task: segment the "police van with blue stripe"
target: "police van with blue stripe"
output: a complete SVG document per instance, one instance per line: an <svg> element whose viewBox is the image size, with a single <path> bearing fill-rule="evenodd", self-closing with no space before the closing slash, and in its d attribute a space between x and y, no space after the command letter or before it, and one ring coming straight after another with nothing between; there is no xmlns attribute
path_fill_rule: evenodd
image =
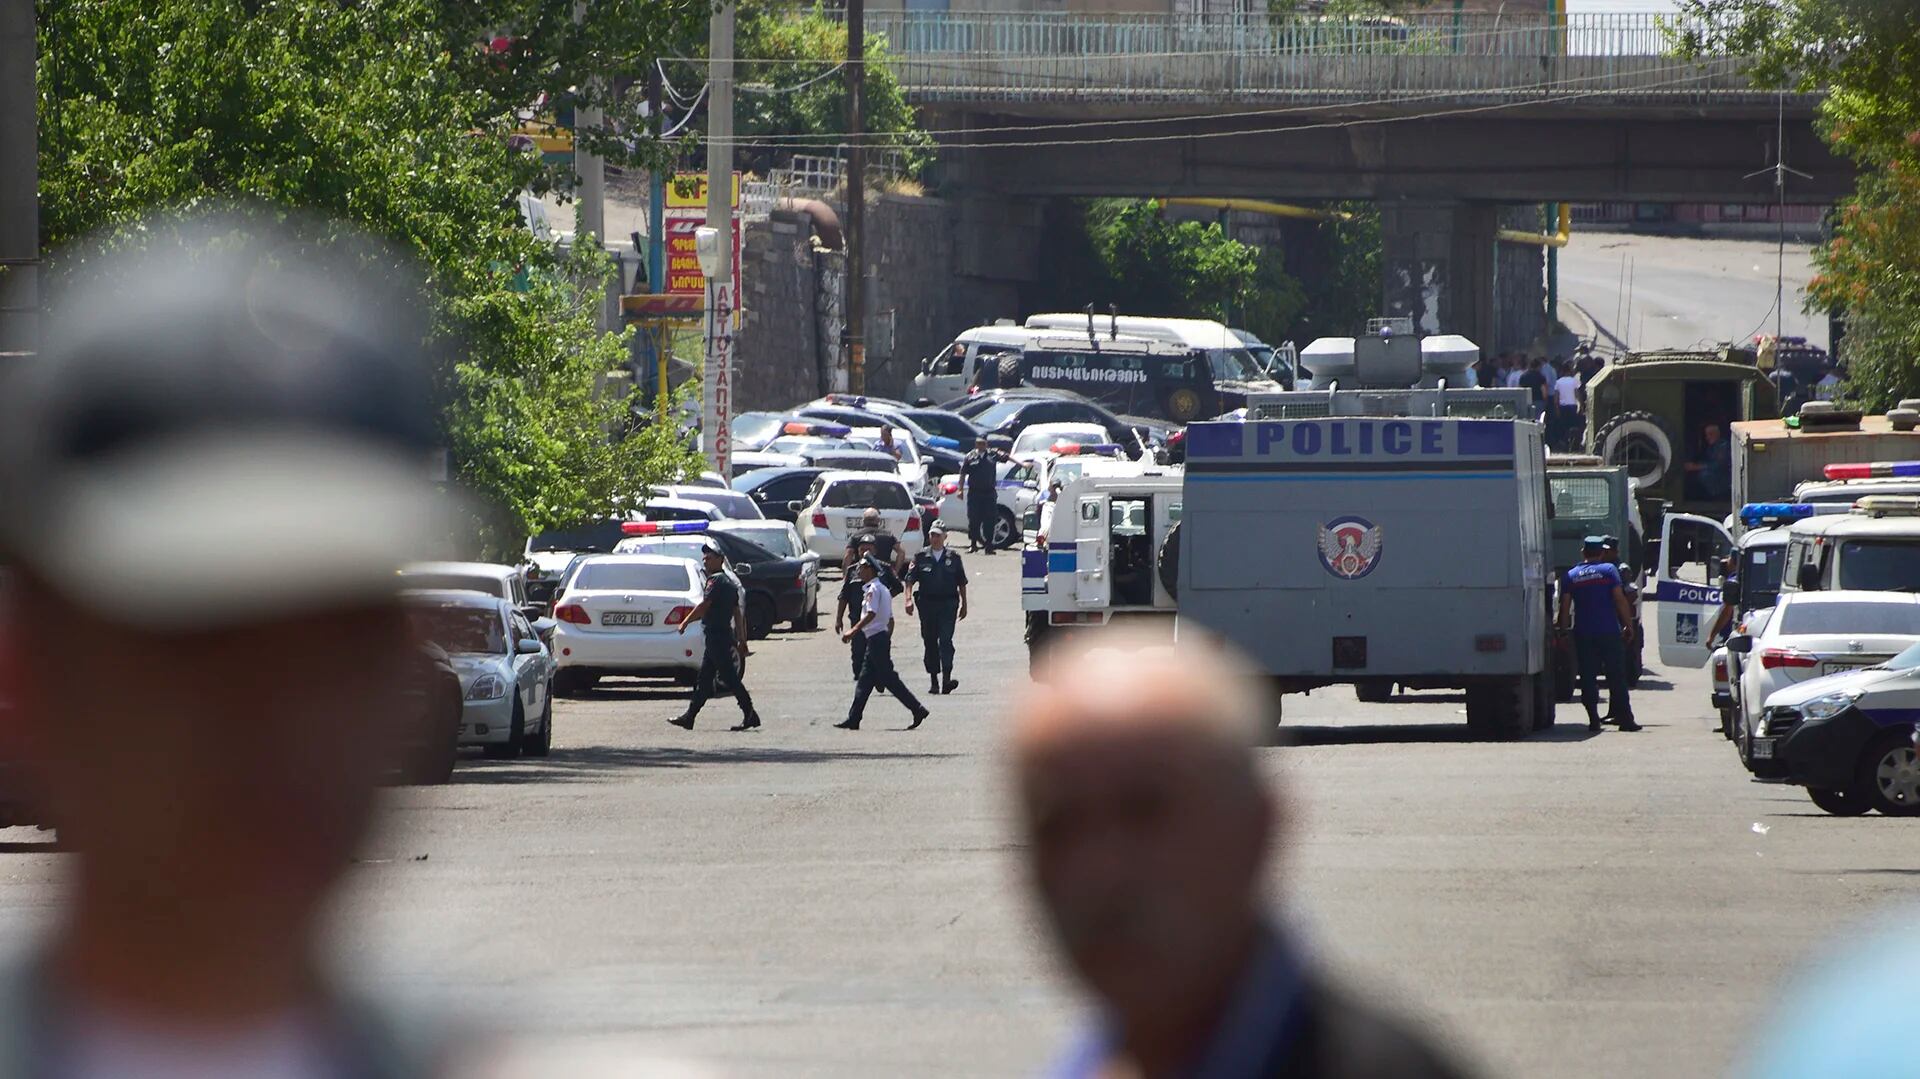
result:
<svg viewBox="0 0 1920 1079"><path fill-rule="evenodd" d="M1065 636L1096 633L1117 622L1164 629L1168 640L1172 639L1179 526L1182 518L1183 480L1180 466L1147 466L1089 458L1079 474L1065 480L1043 527L1028 532L1022 552L1022 607L1026 617L1030 661L1036 670L1045 650Z"/></svg>
<svg viewBox="0 0 1920 1079"><path fill-rule="evenodd" d="M1546 451L1524 390L1452 389L1453 371L1432 371L1410 325L1388 323L1363 339L1347 339L1348 364L1326 362L1338 348L1318 347L1317 383L1330 388L1250 398L1244 418L1188 426L1184 510L1178 565L1178 634L1221 637L1241 650L1286 693L1353 684L1363 699L1382 700L1394 689L1465 689L1468 725L1485 737L1520 738L1553 724L1555 700L1550 654L1550 543ZM1457 366L1462 338L1450 338L1443 353Z"/></svg>

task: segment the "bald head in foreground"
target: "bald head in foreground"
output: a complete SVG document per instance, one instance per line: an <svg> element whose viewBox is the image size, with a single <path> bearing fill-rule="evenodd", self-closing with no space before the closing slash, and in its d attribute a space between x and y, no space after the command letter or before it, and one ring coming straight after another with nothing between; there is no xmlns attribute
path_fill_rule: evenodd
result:
<svg viewBox="0 0 1920 1079"><path fill-rule="evenodd" d="M1194 646L1148 645L1106 637L1101 648L1059 655L1018 711L1012 752L1037 891L1068 964L1099 1005L1098 1020L1054 1073L1064 1079L1103 1077L1447 1077L1463 1075L1414 1034L1345 996L1305 963L1299 949L1268 919L1262 894L1268 859L1287 823L1286 803L1263 782L1253 750L1274 712L1265 690L1222 651Z"/></svg>

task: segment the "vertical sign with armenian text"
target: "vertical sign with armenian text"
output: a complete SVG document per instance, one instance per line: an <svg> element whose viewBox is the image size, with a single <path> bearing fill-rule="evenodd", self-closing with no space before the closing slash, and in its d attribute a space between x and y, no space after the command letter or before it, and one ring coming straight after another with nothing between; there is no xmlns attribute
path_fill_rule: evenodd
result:
<svg viewBox="0 0 1920 1079"><path fill-rule="evenodd" d="M670 294L701 296L705 307L707 352L703 373L702 441L710 468L723 477L730 475L731 373L733 335L738 326L738 288L741 262L740 175L732 173L730 232L731 273L709 286L698 262L696 230L706 224L708 178L702 173L676 173L665 186L664 227L667 262L665 291Z"/></svg>

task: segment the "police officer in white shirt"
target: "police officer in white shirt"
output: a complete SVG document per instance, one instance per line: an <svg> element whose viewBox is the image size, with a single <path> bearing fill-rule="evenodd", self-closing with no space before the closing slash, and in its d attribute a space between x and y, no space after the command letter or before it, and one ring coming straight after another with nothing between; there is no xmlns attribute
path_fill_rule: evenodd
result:
<svg viewBox="0 0 1920 1079"><path fill-rule="evenodd" d="M930 713L902 682L892 663L890 650L893 623L892 594L879 577L885 565L877 558L870 555L860 560L857 570L863 582L862 614L859 620L841 638L850 644L858 634L865 637L865 652L855 694L847 720L835 726L840 729L855 730L859 728L867 700L876 686L883 687L911 711L912 721L908 729L916 729Z"/></svg>

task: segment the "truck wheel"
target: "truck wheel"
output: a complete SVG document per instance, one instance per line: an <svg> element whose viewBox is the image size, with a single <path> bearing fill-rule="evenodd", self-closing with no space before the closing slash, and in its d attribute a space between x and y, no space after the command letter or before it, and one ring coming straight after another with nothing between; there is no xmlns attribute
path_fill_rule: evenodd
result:
<svg viewBox="0 0 1920 1079"><path fill-rule="evenodd" d="M1178 593L1179 540L1181 527L1181 523L1175 523L1164 538L1157 554L1158 578L1169 596L1177 600Z"/></svg>
<svg viewBox="0 0 1920 1079"><path fill-rule="evenodd" d="M1871 742L1861 757L1854 788L1847 792L1850 798L1856 798L1887 816L1912 816L1920 813L1920 760L1916 760L1911 732L1907 730L1887 731Z"/></svg>
<svg viewBox="0 0 1920 1079"><path fill-rule="evenodd" d="M1536 732L1550 730L1556 725L1556 712L1557 686L1553 670L1549 668L1532 677L1534 694L1533 703L1534 710L1532 729Z"/></svg>
<svg viewBox="0 0 1920 1079"><path fill-rule="evenodd" d="M1807 793L1814 804L1823 811L1833 815L1849 817L1864 815L1873 807L1868 801L1843 791L1825 790L1814 788L1807 788Z"/></svg>
<svg viewBox="0 0 1920 1079"><path fill-rule="evenodd" d="M1489 680L1468 687L1466 695L1468 727L1476 736L1486 740L1509 741L1522 739L1532 731L1534 709L1532 680L1523 676Z"/></svg>
<svg viewBox="0 0 1920 1079"><path fill-rule="evenodd" d="M1591 451L1611 466L1625 466L1642 487L1655 487L1664 480L1675 464L1674 441L1659 418L1651 412L1637 411L1623 413L1609 420L1595 431Z"/></svg>
<svg viewBox="0 0 1920 1079"><path fill-rule="evenodd" d="M1020 357L1018 353L1003 354L997 361L998 385L1003 388L1017 387L1021 385Z"/></svg>
<svg viewBox="0 0 1920 1079"><path fill-rule="evenodd" d="M1045 652L1050 645L1051 628L1045 623L1046 614L1029 615L1026 639L1029 655L1029 668L1030 678L1037 679Z"/></svg>

